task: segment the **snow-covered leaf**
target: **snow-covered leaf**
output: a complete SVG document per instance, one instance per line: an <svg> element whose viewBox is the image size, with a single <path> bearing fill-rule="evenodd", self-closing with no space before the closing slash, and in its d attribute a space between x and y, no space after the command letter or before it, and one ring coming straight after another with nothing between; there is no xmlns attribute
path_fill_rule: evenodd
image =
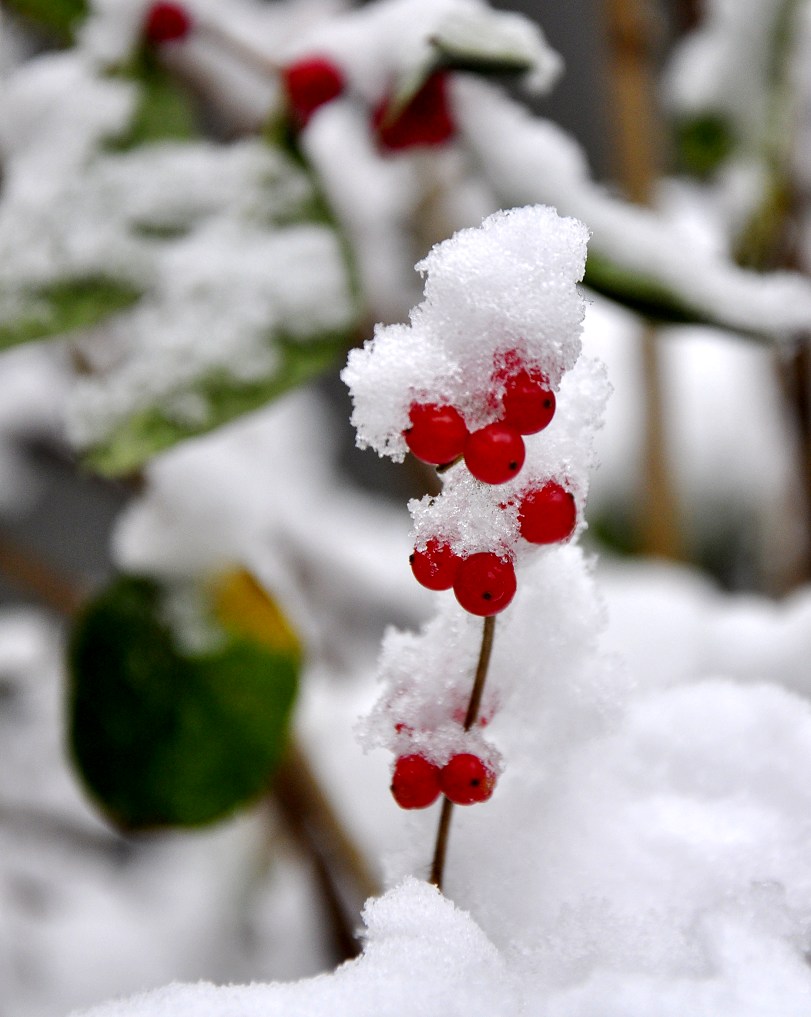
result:
<svg viewBox="0 0 811 1017"><path fill-rule="evenodd" d="M484 8L468 7L448 13L429 39L438 56L440 65L452 69L473 71L480 74L525 74L533 72L550 81L556 77L561 65L560 59L548 46L535 25L519 15L497 12Z"/></svg>
<svg viewBox="0 0 811 1017"><path fill-rule="evenodd" d="M254 627L239 623L240 616L257 617L257 586L229 577L208 600L199 591L162 589L149 579L120 577L89 605L74 628L70 652L70 743L74 758L93 797L112 820L128 830L171 825L198 825L218 820L262 793L280 760L297 683L300 654L287 625L266 626L272 645L257 640ZM259 602L260 621L265 621L272 604Z"/></svg>
<svg viewBox="0 0 811 1017"><path fill-rule="evenodd" d="M141 295L135 287L124 281L98 275L64 280L32 288L15 297L21 306L19 315L0 324L0 349L28 341L61 335L67 332L96 325L113 315L133 305Z"/></svg>
<svg viewBox="0 0 811 1017"><path fill-rule="evenodd" d="M100 442L89 449L85 456L85 463L100 473L112 476L126 474L141 466L157 453L191 436L207 432L236 417L259 408L287 390L307 382L323 372L340 357L345 348L345 335L338 334L319 338L302 344L280 338L274 343L280 355L276 372L255 381L241 381L222 372L213 373L198 380L187 393L208 410L204 419L173 414L171 408L157 403L124 419Z"/></svg>
<svg viewBox="0 0 811 1017"><path fill-rule="evenodd" d="M138 98L131 121L124 132L110 141L108 147L113 150L122 151L144 143L171 140L191 140L199 134L197 112L190 94L181 82L153 59L145 57L138 61L133 76L137 79L140 86Z"/></svg>

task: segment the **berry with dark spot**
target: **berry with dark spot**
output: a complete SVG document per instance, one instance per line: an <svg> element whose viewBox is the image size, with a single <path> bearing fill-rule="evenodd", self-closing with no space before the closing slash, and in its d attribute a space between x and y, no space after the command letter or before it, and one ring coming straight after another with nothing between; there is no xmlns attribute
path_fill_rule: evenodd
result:
<svg viewBox="0 0 811 1017"><path fill-rule="evenodd" d="M537 433L547 427L553 418L556 407L555 394L539 371L521 370L507 378L503 401L504 421L520 433L525 435Z"/></svg>
<svg viewBox="0 0 811 1017"><path fill-rule="evenodd" d="M415 809L429 807L440 795L440 768L419 754L410 754L397 759L392 777L391 788L392 795L399 806L405 809Z"/></svg>
<svg viewBox="0 0 811 1017"><path fill-rule="evenodd" d="M482 482L494 485L504 483L517 475L525 460L525 445L519 432L508 424L500 421L488 425L468 435L464 445L464 456L466 465L473 476Z"/></svg>
<svg viewBox="0 0 811 1017"><path fill-rule="evenodd" d="M497 614L506 608L514 597L517 587L515 572L512 562L491 552L480 552L463 559L459 564L453 584L454 593L461 606L470 613L482 617Z"/></svg>
<svg viewBox="0 0 811 1017"><path fill-rule="evenodd" d="M467 805L483 802L491 798L496 782L496 774L479 757L471 753L461 753L453 756L443 768L439 779L442 793L456 805Z"/></svg>

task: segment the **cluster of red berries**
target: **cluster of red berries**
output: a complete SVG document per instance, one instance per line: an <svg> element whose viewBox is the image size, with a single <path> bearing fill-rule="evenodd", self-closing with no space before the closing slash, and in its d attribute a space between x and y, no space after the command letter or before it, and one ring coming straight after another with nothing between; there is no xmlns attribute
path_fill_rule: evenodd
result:
<svg viewBox="0 0 811 1017"><path fill-rule="evenodd" d="M457 753L441 768L420 754L410 754L398 757L392 777L391 792L398 805L405 809L415 809L428 807L442 794L452 802L459 805L470 805L488 800L492 795L496 781L495 772L474 753Z"/></svg>
<svg viewBox="0 0 811 1017"><path fill-rule="evenodd" d="M470 473L481 482L494 485L506 482L518 474L525 460L524 435L536 434L548 426L554 416L557 401L542 372L523 366L515 353L507 356L507 366L493 377L505 385L499 420L470 433L459 411L454 406L429 403L413 403L409 413L410 427L403 433L407 446L417 458L434 465L443 465L463 459ZM435 591L452 589L462 607L473 615L488 616L502 611L511 601L518 587L512 558L492 552L481 552L464 557L458 556L447 542L431 538L422 550L416 548L409 559L417 582ZM573 494L556 481L551 480L524 493L518 504L518 525L521 536L531 544L550 544L569 539L576 526L576 509Z"/></svg>
<svg viewBox="0 0 811 1017"><path fill-rule="evenodd" d="M424 462L435 465L445 465L462 458L472 475L482 482L497 485L513 479L520 471L525 459L524 435L535 434L547 427L554 417L556 406L555 396L543 374L538 370L522 366L517 354L511 352L506 359L506 366L495 373L492 382L504 384L499 420L471 433L456 407L431 403L414 403L409 410L410 425L404 433L406 443L413 454Z"/></svg>
<svg viewBox="0 0 811 1017"><path fill-rule="evenodd" d="M371 112L371 124L380 149L393 152L421 146L428 147L441 145L454 136L455 128L448 99L448 75L446 71L437 71L430 75L405 105L397 109L393 96L384 96ZM326 56L314 55L293 62L282 68L281 79L290 116L298 130L303 129L317 109L344 94L346 87L345 76L337 65ZM182 4L162 0L149 6L142 33L150 45L162 45L183 40L193 28L193 18Z"/></svg>
<svg viewBox="0 0 811 1017"><path fill-rule="evenodd" d="M379 147L385 151L400 151L415 147L431 147L443 144L453 136L455 130L447 95L447 72L436 72L429 76L421 87L402 108L396 109L392 96L385 96L371 112L371 125ZM298 60L283 69L282 79L289 110L298 129L304 128L317 109L340 96L346 89L345 77L339 67L330 60L320 55Z"/></svg>

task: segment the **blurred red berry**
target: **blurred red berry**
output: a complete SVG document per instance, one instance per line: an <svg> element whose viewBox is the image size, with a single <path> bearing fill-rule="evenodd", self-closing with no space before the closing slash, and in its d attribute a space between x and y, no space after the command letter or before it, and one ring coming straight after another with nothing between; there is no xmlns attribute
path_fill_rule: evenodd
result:
<svg viewBox="0 0 811 1017"><path fill-rule="evenodd" d="M408 809L424 808L432 804L440 794L439 767L417 754L410 754L397 759L392 777L391 790L394 799L401 808Z"/></svg>
<svg viewBox="0 0 811 1017"><path fill-rule="evenodd" d="M547 544L567 540L572 534L576 525L577 517L575 501L572 494L555 481L549 481L541 488L530 492L523 497L519 507L518 518L521 535L529 542L539 544Z"/></svg>
<svg viewBox="0 0 811 1017"><path fill-rule="evenodd" d="M345 87L344 77L340 69L331 61L323 57L310 57L295 62L282 69L282 80L291 112L298 126L303 128L317 109L341 95Z"/></svg>
<svg viewBox="0 0 811 1017"><path fill-rule="evenodd" d="M372 123L381 148L390 151L398 151L420 146L438 146L448 141L455 134L455 126L451 114L447 94L448 74L442 70L431 74L419 90L399 113L392 115L391 106L392 98L388 96L373 110Z"/></svg>
<svg viewBox="0 0 811 1017"><path fill-rule="evenodd" d="M534 434L544 429L552 421L556 407L555 394L548 388L546 380L539 371L521 370L509 377L506 382L503 404L504 414L503 420L521 434Z"/></svg>
<svg viewBox="0 0 811 1017"><path fill-rule="evenodd" d="M414 550L409 559L414 576L420 584L429 589L437 591L446 590L452 587L457 570L462 559L454 553L450 546L435 539L431 539L427 543L424 551Z"/></svg>
<svg viewBox="0 0 811 1017"><path fill-rule="evenodd" d="M440 785L442 793L452 802L459 805L467 805L487 801L492 795L496 781L496 774L477 756L470 753L460 753L452 757L442 770L440 776Z"/></svg>
<svg viewBox="0 0 811 1017"><path fill-rule="evenodd" d="M454 406L416 403L411 406L409 414L410 426L404 433L405 440L410 450L418 459L434 465L444 464L452 461L461 455L467 433L467 429L463 419Z"/></svg>
<svg viewBox="0 0 811 1017"><path fill-rule="evenodd" d="M514 597L517 587L515 572L512 562L502 558L491 552L480 552L462 560L458 568L453 585L455 596L462 607L470 613L482 617L496 614L505 609Z"/></svg>
<svg viewBox="0 0 811 1017"><path fill-rule="evenodd" d="M192 18L186 8L180 4L169 2L158 2L151 5L147 12L144 27L144 36L149 43L155 45L182 40L188 35L192 27Z"/></svg>
<svg viewBox="0 0 811 1017"><path fill-rule="evenodd" d="M525 460L525 448L523 440L517 430L503 422L496 422L469 434L464 444L464 454L465 462L472 475L482 482L490 484L501 484L511 479L518 474Z"/></svg>

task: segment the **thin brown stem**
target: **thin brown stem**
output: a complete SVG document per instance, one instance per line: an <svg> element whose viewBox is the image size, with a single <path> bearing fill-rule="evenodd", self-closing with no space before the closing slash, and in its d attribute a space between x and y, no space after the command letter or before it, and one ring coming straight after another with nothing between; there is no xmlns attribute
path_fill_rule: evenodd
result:
<svg viewBox="0 0 811 1017"><path fill-rule="evenodd" d="M477 720L489 666L494 638L495 626L495 616L491 615L484 618L481 648L468 708L464 723L464 731L470 730Z"/></svg>
<svg viewBox="0 0 811 1017"><path fill-rule="evenodd" d="M662 34L656 6L648 0L604 0L605 22L609 39L609 82L613 98L615 147L620 180L629 198L640 204L650 204L661 163L662 133L656 102L656 54ZM647 554L672 558L681 558L682 544L675 488L666 454L667 440L662 392L660 352L653 338L653 328L643 329L642 358L646 405L645 441L643 451L643 490L641 500L643 517L639 525L642 549Z"/></svg>
<svg viewBox="0 0 811 1017"><path fill-rule="evenodd" d="M351 884L361 904L369 897L380 893L380 884L369 868L362 852L336 814L303 750L293 742L288 748L284 761L275 779L274 794L287 814L294 813L313 831L322 852L331 868L338 867Z"/></svg>
<svg viewBox="0 0 811 1017"><path fill-rule="evenodd" d="M447 797L443 799L431 872L429 881L441 891L442 889L444 870L453 804Z"/></svg>
<svg viewBox="0 0 811 1017"><path fill-rule="evenodd" d="M495 630L495 615L484 617L480 652L463 730L468 731L476 723L482 698L491 656ZM441 891L453 808L453 804L447 797L443 799L430 877L429 881Z"/></svg>
<svg viewBox="0 0 811 1017"><path fill-rule="evenodd" d="M73 617L78 611L86 598L76 584L65 576L60 574L48 563L30 551L21 548L15 543L0 534L0 573L18 587L31 593L39 600L57 613L66 617Z"/></svg>
<svg viewBox="0 0 811 1017"><path fill-rule="evenodd" d="M281 65L266 54L254 48L248 43L236 37L214 22L201 20L197 24L197 32L205 37L210 39L237 59L252 67L261 74L268 77L275 77L280 73Z"/></svg>

